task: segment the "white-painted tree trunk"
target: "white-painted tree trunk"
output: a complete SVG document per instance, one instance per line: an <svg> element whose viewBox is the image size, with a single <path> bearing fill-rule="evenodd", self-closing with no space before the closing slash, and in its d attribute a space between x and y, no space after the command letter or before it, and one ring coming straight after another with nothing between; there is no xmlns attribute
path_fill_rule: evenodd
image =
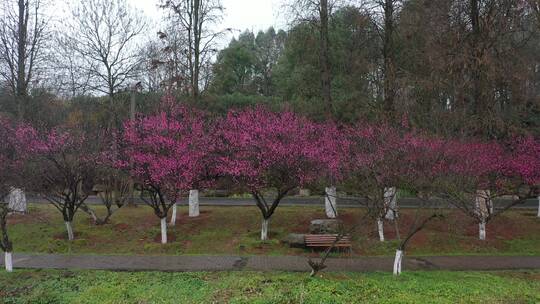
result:
<svg viewBox="0 0 540 304"><path fill-rule="evenodd" d="M163 244L167 244L167 226L166 217L165 217L161 219L161 243Z"/></svg>
<svg viewBox="0 0 540 304"><path fill-rule="evenodd" d="M394 261L393 274L396 275L396 276L401 274L402 269L403 251L401 250L396 250L395 260Z"/></svg>
<svg viewBox="0 0 540 304"><path fill-rule="evenodd" d="M89 208L88 209L88 214L93 218L91 219L95 222L93 223L96 223L98 222L98 218L94 211Z"/></svg>
<svg viewBox="0 0 540 304"><path fill-rule="evenodd" d="M197 190L190 190L189 195L189 217L197 217L200 215L199 208L199 191Z"/></svg>
<svg viewBox="0 0 540 304"><path fill-rule="evenodd" d="M7 272L12 272L13 270L12 253L13 252L5 252L5 268Z"/></svg>
<svg viewBox="0 0 540 304"><path fill-rule="evenodd" d="M479 215L483 217L486 217L493 214L494 210L493 203L491 199L491 197L490 190L477 190L476 197L476 205L475 203L476 210Z"/></svg>
<svg viewBox="0 0 540 304"><path fill-rule="evenodd" d="M301 188L300 190L299 188L299 196L304 197L308 197L312 194L311 193L309 189L305 189Z"/></svg>
<svg viewBox="0 0 540 304"><path fill-rule="evenodd" d="M485 240L486 238L486 225L485 221L483 221L479 223L479 239L481 240Z"/></svg>
<svg viewBox="0 0 540 304"><path fill-rule="evenodd" d="M538 196L538 212L537 217L539 217L540 219L540 196Z"/></svg>
<svg viewBox="0 0 540 304"><path fill-rule="evenodd" d="M337 211L337 200L336 202L337 194L336 187L333 186L325 188L325 208L326 214L328 218L336 218L338 214Z"/></svg>
<svg viewBox="0 0 540 304"><path fill-rule="evenodd" d="M170 224L170 226L175 226L176 222L177 212L177 206L176 202L173 206L172 210L172 214Z"/></svg>
<svg viewBox="0 0 540 304"><path fill-rule="evenodd" d="M73 241L74 239L74 234L72 224L72 222L66 221L65 223L69 241Z"/></svg>
<svg viewBox="0 0 540 304"><path fill-rule="evenodd" d="M261 232L261 241L265 241L268 240L268 231L269 219L264 219L263 217Z"/></svg>
<svg viewBox="0 0 540 304"><path fill-rule="evenodd" d="M377 222L378 232L381 243L385 241L384 232L384 224L382 220L383 219L378 219Z"/></svg>
<svg viewBox="0 0 540 304"><path fill-rule="evenodd" d="M11 188L11 190L9 196L9 209L14 212L25 213L27 212L27 202L25 194L23 190L15 188Z"/></svg>
<svg viewBox="0 0 540 304"><path fill-rule="evenodd" d="M397 207L398 209L397 200L397 188L395 187L387 187L389 188L385 188L384 197L384 201L387 208L387 211L385 215L385 218L389 220L393 220L398 217L397 216Z"/></svg>

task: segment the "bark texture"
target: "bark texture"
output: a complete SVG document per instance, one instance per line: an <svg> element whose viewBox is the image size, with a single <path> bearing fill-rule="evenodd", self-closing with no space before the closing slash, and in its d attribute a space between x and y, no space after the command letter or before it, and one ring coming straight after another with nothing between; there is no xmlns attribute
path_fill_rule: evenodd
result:
<svg viewBox="0 0 540 304"><path fill-rule="evenodd" d="M199 206L199 191L197 190L190 190L189 195L189 217L197 217L200 215Z"/></svg>
<svg viewBox="0 0 540 304"><path fill-rule="evenodd" d="M265 241L268 240L268 233L269 219L263 219L262 223L261 234L261 241Z"/></svg>
<svg viewBox="0 0 540 304"><path fill-rule="evenodd" d="M73 230L72 223L73 222L67 221L65 223L69 241L73 241L74 239L74 234Z"/></svg>
<svg viewBox="0 0 540 304"><path fill-rule="evenodd" d="M9 209L13 212L27 213L27 203L26 196L23 190L19 189L13 188L9 195Z"/></svg>
<svg viewBox="0 0 540 304"><path fill-rule="evenodd" d="M161 218L161 243L163 244L167 244L167 227L166 216L165 218Z"/></svg>
<svg viewBox="0 0 540 304"><path fill-rule="evenodd" d="M327 187L325 190L325 209L327 217L332 219L337 217L338 216L337 207L337 201L336 203L337 194L336 187L332 186L331 187Z"/></svg>
<svg viewBox="0 0 540 304"><path fill-rule="evenodd" d="M12 272L13 270L12 253L13 252L5 252L5 268L7 272Z"/></svg>
<svg viewBox="0 0 540 304"><path fill-rule="evenodd" d="M170 226L174 226L176 225L177 209L177 204L175 203L172 208L172 214L170 224Z"/></svg>
<svg viewBox="0 0 540 304"><path fill-rule="evenodd" d="M396 219L398 215L397 211L398 207L397 202L397 188L395 187L386 187L385 190L384 196L385 204L387 211L385 215L385 218L389 220L394 220Z"/></svg>
<svg viewBox="0 0 540 304"><path fill-rule="evenodd" d="M395 260L394 261L393 274L396 275L396 276L401 274L402 267L402 263L403 255L404 255L402 250L396 250Z"/></svg>
<svg viewBox="0 0 540 304"><path fill-rule="evenodd" d="M377 224L378 228L378 232L381 243L385 241L384 232L384 225L382 219L378 219Z"/></svg>

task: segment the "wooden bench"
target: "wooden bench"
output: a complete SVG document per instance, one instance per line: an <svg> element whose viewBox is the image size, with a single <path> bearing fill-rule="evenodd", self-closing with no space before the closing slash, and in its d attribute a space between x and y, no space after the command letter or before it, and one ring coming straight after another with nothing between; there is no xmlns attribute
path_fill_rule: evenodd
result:
<svg viewBox="0 0 540 304"><path fill-rule="evenodd" d="M339 235L335 234L325 234L321 235L317 234L308 234L304 235L306 247L311 248L328 248L333 246L336 248L346 248L352 250L352 245L350 236L348 235L343 236L335 245L334 243Z"/></svg>

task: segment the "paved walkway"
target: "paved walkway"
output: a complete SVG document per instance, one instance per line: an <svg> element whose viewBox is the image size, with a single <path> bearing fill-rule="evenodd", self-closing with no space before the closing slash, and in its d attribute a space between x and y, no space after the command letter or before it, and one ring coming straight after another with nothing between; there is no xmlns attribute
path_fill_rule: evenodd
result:
<svg viewBox="0 0 540 304"><path fill-rule="evenodd" d="M306 257L292 256L251 256L247 257L233 256L114 256L92 255L42 255L14 254L14 268L49 269L82 269L128 271L237 271L245 270L260 271L310 271ZM405 257L403 266L405 270L503 270L528 269L540 269L540 256L531 257L459 256L445 257L439 256L437 257ZM363 257L361 258L332 258L327 261L327 271L347 271L356 272L379 271L392 271L393 257Z"/></svg>
<svg viewBox="0 0 540 304"><path fill-rule="evenodd" d="M200 197L200 206L256 206L252 198L233 198L211 197ZM283 206L315 206L320 205L324 207L324 197L285 197L280 204ZM433 206L451 207L445 201L434 199L427 204L420 201L414 198L399 198L399 208L416 208L428 205ZM357 208L364 206L358 202L363 202L363 198L338 198L338 207L343 208ZM530 199L524 203L513 207L513 209L538 209L538 200L534 199ZM85 202L90 205L101 204L101 200L95 196L91 196ZM502 199L495 199L495 207L502 207L507 205L510 201ZM28 197L28 201L32 203L49 203L45 199L33 197ZM184 198L178 201L182 205L187 205L187 199ZM144 204L141 200L137 198L135 200L136 204Z"/></svg>

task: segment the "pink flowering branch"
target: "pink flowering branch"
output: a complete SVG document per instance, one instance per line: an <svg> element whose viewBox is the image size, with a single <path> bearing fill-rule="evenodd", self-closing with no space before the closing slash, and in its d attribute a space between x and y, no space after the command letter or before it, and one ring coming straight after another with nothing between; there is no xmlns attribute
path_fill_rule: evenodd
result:
<svg viewBox="0 0 540 304"><path fill-rule="evenodd" d="M323 136L323 129L318 125L289 111L278 113L273 112L263 107L257 107L239 112L231 111L219 124L221 143L220 171L224 176L228 176L252 194L263 218L263 228L261 234L263 240L267 239L267 231L268 221L274 213L282 199L293 189L315 181L324 176L338 176L338 169L337 160L332 157L336 144L331 138ZM272 200L268 201L264 195L264 190L273 190L277 193Z"/></svg>

